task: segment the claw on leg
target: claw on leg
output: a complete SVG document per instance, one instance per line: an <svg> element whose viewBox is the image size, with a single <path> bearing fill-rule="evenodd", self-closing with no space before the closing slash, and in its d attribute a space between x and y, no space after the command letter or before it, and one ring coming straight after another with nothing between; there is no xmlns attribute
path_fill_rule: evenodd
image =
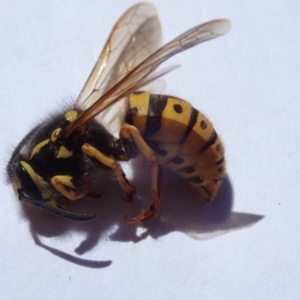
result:
<svg viewBox="0 0 300 300"><path fill-rule="evenodd" d="M117 164L117 165L113 170L115 174L115 176L122 189L126 194L128 200L126 201L131 202L132 200L132 198L136 191L135 187L129 183L129 182L124 172L119 164Z"/></svg>
<svg viewBox="0 0 300 300"><path fill-rule="evenodd" d="M126 222L130 224L132 224L141 221L145 221L150 219L154 217L158 211L160 206L160 194L161 188L162 174L162 170L160 166L159 166L157 162L154 163L153 162L151 168L152 186L153 202L149 209L143 213L142 213L136 217L130 218L125 218Z"/></svg>
<svg viewBox="0 0 300 300"><path fill-rule="evenodd" d="M126 218L127 223L135 223L141 221L145 221L154 217L158 210L160 206L160 195L162 176L162 171L160 167L157 162L157 155L146 142L137 128L126 123L122 125L120 135L125 139L132 139L136 145L139 150L143 155L151 164L151 176L152 188L153 202L149 209L146 212L142 213L136 217L132 218Z"/></svg>

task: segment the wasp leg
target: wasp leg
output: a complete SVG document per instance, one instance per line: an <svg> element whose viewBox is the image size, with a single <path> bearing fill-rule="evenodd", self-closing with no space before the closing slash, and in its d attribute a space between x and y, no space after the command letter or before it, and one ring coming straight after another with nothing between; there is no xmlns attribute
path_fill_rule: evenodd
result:
<svg viewBox="0 0 300 300"><path fill-rule="evenodd" d="M161 183L162 179L162 170L160 166L156 163L153 163L151 167L152 187L153 202L149 209L143 213L142 213L136 217L132 218L126 218L126 222L130 224L132 224L141 221L145 221L150 219L154 217L157 213L159 209L161 201L160 200Z"/></svg>
<svg viewBox="0 0 300 300"><path fill-rule="evenodd" d="M57 175L51 178L51 183L56 189L58 191L64 196L70 200L74 201L75 200L84 197L88 191L84 192L78 192L77 193L76 188L72 182L72 176L64 175Z"/></svg>
<svg viewBox="0 0 300 300"><path fill-rule="evenodd" d="M141 214L136 217L128 219L126 217L126 221L131 224L134 223L147 220L155 216L158 211L160 204L160 195L162 176L162 171L161 167L157 164L157 155L149 146L145 141L136 127L127 124L123 124L121 128L121 136L125 139L132 139L135 143L139 150L148 161L151 162L151 181L153 198L153 202L149 209L145 212Z"/></svg>
<svg viewBox="0 0 300 300"><path fill-rule="evenodd" d="M139 150L148 161L152 162L156 162L157 158L156 154L149 146L145 141L141 134L137 128L131 125L127 124L123 124L121 128L121 136L125 139L132 139L135 143Z"/></svg>
<svg viewBox="0 0 300 300"><path fill-rule="evenodd" d="M82 145L82 151L87 154L87 155L96 159L103 164L109 167L114 171L116 178L122 189L126 194L128 198L128 201L131 201L132 197L135 192L135 188L131 185L127 179L125 174L120 165L115 160L104 154L94 147L87 143L86 143Z"/></svg>

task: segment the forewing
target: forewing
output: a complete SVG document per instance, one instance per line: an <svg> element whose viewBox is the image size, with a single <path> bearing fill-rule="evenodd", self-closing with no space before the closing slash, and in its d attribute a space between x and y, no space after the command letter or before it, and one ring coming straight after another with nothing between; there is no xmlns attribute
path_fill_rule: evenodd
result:
<svg viewBox="0 0 300 300"><path fill-rule="evenodd" d="M224 18L219 20L215 20L199 25L187 31L156 51L147 58L131 71L122 79L117 83L89 108L85 111L72 123L68 127L65 133L66 136L70 135L75 129L83 126L97 115L108 107L136 90L146 84L147 84L170 71L172 69L167 69L154 74L153 72L160 64L172 56L178 53L186 50L198 44L220 36L226 34L230 28L230 22Z"/></svg>
<svg viewBox="0 0 300 300"><path fill-rule="evenodd" d="M161 29L156 10L154 6L150 3L140 3L128 9L120 18L114 26L101 54L94 67L76 102L77 106L84 110L88 108L96 102L106 92L110 89L140 63L159 48L161 37Z"/></svg>

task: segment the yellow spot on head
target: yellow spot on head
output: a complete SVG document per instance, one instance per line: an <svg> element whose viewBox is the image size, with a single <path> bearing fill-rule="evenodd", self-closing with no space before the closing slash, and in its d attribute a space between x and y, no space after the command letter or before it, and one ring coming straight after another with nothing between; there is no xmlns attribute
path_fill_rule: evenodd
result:
<svg viewBox="0 0 300 300"><path fill-rule="evenodd" d="M70 110L66 111L64 115L66 120L70 122L72 122L77 118L78 114L78 112L74 110Z"/></svg>
<svg viewBox="0 0 300 300"><path fill-rule="evenodd" d="M59 149L59 150L57 154L56 158L67 158L72 156L72 152L67 149L66 147L62 146Z"/></svg>
<svg viewBox="0 0 300 300"><path fill-rule="evenodd" d="M41 150L41 148L48 144L49 140L50 139L47 139L43 141L36 145L33 149L31 154L30 159Z"/></svg>

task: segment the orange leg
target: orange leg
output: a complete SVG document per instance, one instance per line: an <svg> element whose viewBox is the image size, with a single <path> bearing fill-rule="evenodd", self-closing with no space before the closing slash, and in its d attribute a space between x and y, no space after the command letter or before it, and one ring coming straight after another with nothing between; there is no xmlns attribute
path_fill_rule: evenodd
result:
<svg viewBox="0 0 300 300"><path fill-rule="evenodd" d="M160 205L160 195L162 175L162 171L161 167L157 164L152 164L151 168L152 186L153 203L152 204L147 211L144 212L137 216L132 218L128 218L126 217L125 219L127 223L132 224L141 221L145 221L150 219L154 217L157 213L159 209Z"/></svg>
<svg viewBox="0 0 300 300"><path fill-rule="evenodd" d="M153 202L149 209L136 217L132 218L126 218L126 221L131 224L136 222L143 221L150 219L155 216L159 209L160 205L160 195L162 176L162 171L161 167L157 164L157 155L149 146L145 141L136 127L127 124L123 124L121 128L121 136L126 139L132 139L135 143L139 150L143 155L151 164L151 186L153 198Z"/></svg>
<svg viewBox="0 0 300 300"><path fill-rule="evenodd" d="M72 181L72 177L67 175L56 175L51 178L51 183L56 189L58 191L69 200L74 201L85 196L88 191L84 192L80 192L76 191L76 187L73 185Z"/></svg>
<svg viewBox="0 0 300 300"><path fill-rule="evenodd" d="M130 200L131 202L132 197L135 192L135 188L131 185L127 179L125 174L120 165L115 160L108 156L104 154L100 151L94 147L87 143L86 143L82 145L82 151L91 157L93 157L103 164L109 167L114 171L115 175L116 178L121 187L126 194L129 202Z"/></svg>

